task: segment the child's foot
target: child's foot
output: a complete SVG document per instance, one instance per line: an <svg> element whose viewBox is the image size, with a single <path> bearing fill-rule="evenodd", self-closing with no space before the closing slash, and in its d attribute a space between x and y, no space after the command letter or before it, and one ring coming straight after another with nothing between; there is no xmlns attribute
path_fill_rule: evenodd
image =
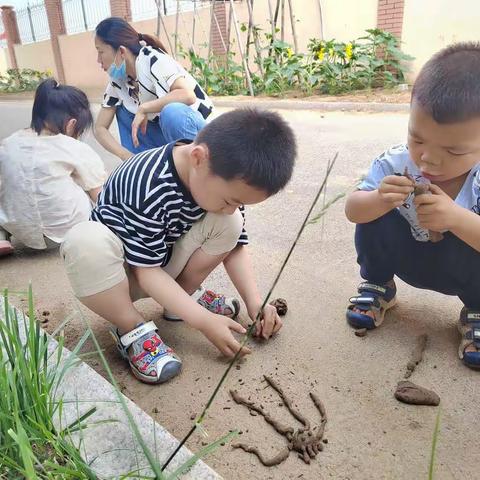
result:
<svg viewBox="0 0 480 480"><path fill-rule="evenodd" d="M474 310L464 307L461 312L458 326L459 330L462 335L462 340L459 346L459 356L465 365L474 369L480 369L480 310Z"/></svg>
<svg viewBox="0 0 480 480"><path fill-rule="evenodd" d="M14 251L14 249L10 241L6 240L0 240L0 257L3 256L5 256L13 253Z"/></svg>
<svg viewBox="0 0 480 480"><path fill-rule="evenodd" d="M180 372L182 364L175 354L172 349L165 344L157 333L157 328L153 322L149 322L139 326L121 337L116 329L111 331L117 343L117 347L122 355L129 363L133 374L140 380L146 383L162 383L174 377Z"/></svg>
<svg viewBox="0 0 480 480"><path fill-rule="evenodd" d="M240 310L240 303L236 298L230 297L220 294L218 294L210 290L205 290L201 287L190 296L202 306L211 312L233 318L237 316ZM171 321L180 321L181 319L171 312L164 310L164 319Z"/></svg>
<svg viewBox="0 0 480 480"><path fill-rule="evenodd" d="M394 281L392 280L383 285L378 285L366 282L361 283L358 288L358 292L360 295L350 298L346 314L347 322L353 327L357 329L363 328L372 329L381 325L384 319L386 311L391 308L396 304L396 287Z"/></svg>

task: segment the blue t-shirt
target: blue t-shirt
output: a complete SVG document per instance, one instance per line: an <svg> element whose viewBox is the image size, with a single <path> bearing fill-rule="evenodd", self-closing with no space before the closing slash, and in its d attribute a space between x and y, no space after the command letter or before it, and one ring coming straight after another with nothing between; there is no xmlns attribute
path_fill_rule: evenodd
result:
<svg viewBox="0 0 480 480"><path fill-rule="evenodd" d="M408 171L418 183L431 183L422 176L420 171L411 158L406 144L401 144L392 147L374 160L366 176L361 183L359 187L360 190L370 191L378 189L384 177L398 173L402 175L407 167ZM480 162L470 171L460 191L455 199L455 203L462 207L472 211L480 216ZM427 230L419 226L414 203L414 197L413 192L398 209L410 224L413 237L419 241L429 241L429 234Z"/></svg>

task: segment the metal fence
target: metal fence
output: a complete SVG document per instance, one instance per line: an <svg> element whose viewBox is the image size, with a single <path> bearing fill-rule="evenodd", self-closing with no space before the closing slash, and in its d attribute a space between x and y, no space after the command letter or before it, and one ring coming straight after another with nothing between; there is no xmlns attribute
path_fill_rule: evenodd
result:
<svg viewBox="0 0 480 480"><path fill-rule="evenodd" d="M4 28L3 22L1 18L0 19L0 48L7 48L7 43L6 34Z"/></svg>
<svg viewBox="0 0 480 480"><path fill-rule="evenodd" d="M157 16L158 12L156 2L155 0L131 0L132 21L137 21L154 18ZM178 10L181 12L190 11L194 10L195 6L199 8L211 2L208 0L178 0ZM164 15L171 15L177 13L177 0L160 0L161 13Z"/></svg>
<svg viewBox="0 0 480 480"><path fill-rule="evenodd" d="M93 30L101 20L111 15L110 0L62 0L62 4L67 34L75 34L81 32ZM44 1L34 4L30 4L25 8L16 11L18 26L22 44L27 44L49 39L50 33ZM201 8L209 5L212 0L159 0L162 15L174 15L177 11L184 12ZM132 21L136 21L155 18L158 13L156 0L131 0ZM0 47L6 46L6 41L2 39L3 23L0 27Z"/></svg>
<svg viewBox="0 0 480 480"><path fill-rule="evenodd" d="M109 0L63 0L62 3L66 30L68 34L75 34L81 32L93 30L100 21L111 15L110 3Z"/></svg>
<svg viewBox="0 0 480 480"><path fill-rule="evenodd" d="M22 44L26 44L46 40L50 38L50 33L45 5L44 5L43 1L33 5L29 5L25 8L16 11L17 21L20 36Z"/></svg>

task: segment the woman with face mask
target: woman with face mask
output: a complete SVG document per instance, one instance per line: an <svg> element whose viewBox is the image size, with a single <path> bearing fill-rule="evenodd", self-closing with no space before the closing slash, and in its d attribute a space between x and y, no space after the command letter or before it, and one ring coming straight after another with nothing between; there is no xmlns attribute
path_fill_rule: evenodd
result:
<svg viewBox="0 0 480 480"><path fill-rule="evenodd" d="M188 72L167 53L161 42L155 36L138 33L128 22L120 18L111 17L100 22L96 28L95 44L98 54L98 61L104 71L108 73L110 79L105 92L102 107L95 124L95 136L105 149L124 160L136 153L161 146L178 139L193 139L205 123L213 108L212 103L204 91ZM121 146L109 131L110 125L116 115L120 136Z"/></svg>

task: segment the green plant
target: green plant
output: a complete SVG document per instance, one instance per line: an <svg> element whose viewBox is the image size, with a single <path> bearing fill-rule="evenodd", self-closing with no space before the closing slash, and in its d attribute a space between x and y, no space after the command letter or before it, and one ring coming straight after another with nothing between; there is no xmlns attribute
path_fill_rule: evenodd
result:
<svg viewBox="0 0 480 480"><path fill-rule="evenodd" d="M0 320L0 478L10 479L49 480L92 480L97 478L96 474L83 459L70 435L103 422L85 422L95 413L96 408L88 409L66 428L55 427L55 418L60 422L65 401L57 396L58 390L66 374L78 362L78 353L90 336L96 347L96 354L100 356L115 388L118 399L126 414L134 435L141 446L153 472L153 477L145 474L144 468L126 473L122 478L140 478L162 480L174 480L184 473L201 458L213 451L239 433L234 430L196 453L172 473L164 474L156 458L144 442L122 395L116 385L110 369L90 326L69 356L64 357L64 338L59 336L57 347L53 349L50 339L36 320L32 290L30 286L28 293L28 315L20 313L10 305L8 289L3 291L4 321ZM54 336L65 327L68 319L55 330Z"/></svg>
<svg viewBox="0 0 480 480"><path fill-rule="evenodd" d="M31 69L8 69L5 75L0 75L0 92L10 93L35 90L40 83L45 79L52 76L52 72L42 72Z"/></svg>
<svg viewBox="0 0 480 480"><path fill-rule="evenodd" d="M266 56L260 57L259 61L263 71L263 78L256 75L254 79L254 83L256 90L271 95L279 94L297 88L304 90L308 90L308 70L305 68L304 55L294 53L291 46L287 43L280 40L271 41L271 34L266 34L265 38L270 42L269 45L264 47L263 51L267 52Z"/></svg>
<svg viewBox="0 0 480 480"><path fill-rule="evenodd" d="M308 53L295 53L290 44L273 37L271 33L263 33L261 29L254 25L249 29L244 23L241 30L249 32L245 53L255 94L263 93L274 97L296 89L305 94L321 93L328 94L337 94L357 90L381 87L390 87L405 81L406 62L413 59L399 50L399 40L391 33L378 29L366 30L367 35L349 42L339 42L333 39L327 40L311 39L308 45ZM192 73L203 86L209 94L220 95L235 95L247 93L244 68L236 62L234 54L230 51L225 57L210 57L205 59L191 51L181 53L190 61Z"/></svg>
<svg viewBox="0 0 480 480"><path fill-rule="evenodd" d="M368 35L351 42L338 42L334 40L324 41L316 39L311 39L308 45L312 70L315 74L316 86L321 93L336 94L360 89L382 87L390 87L405 81L405 75L406 69L405 62L414 58L403 53L398 47L398 39L390 33L377 29L371 29L366 31Z"/></svg>
<svg viewBox="0 0 480 480"><path fill-rule="evenodd" d="M83 428L85 420L94 413L95 409L90 409L71 425L61 430L55 427L53 419L61 414L63 403L61 399L56 402L54 393L67 370L71 367L73 359L62 363L63 340L59 342L54 358L48 348L49 340L46 334L42 332L34 314L33 295L30 287L28 294L28 315L20 320L18 312L9 305L8 290L3 292L5 322L0 321L0 412L0 478L54 479L95 479L95 475L88 465L83 461L78 451L70 440L70 434ZM84 336L78 344L76 351L82 346L88 336Z"/></svg>
<svg viewBox="0 0 480 480"><path fill-rule="evenodd" d="M196 78L208 94L219 95L238 95L248 93L243 73L243 67L234 61L234 55L231 51L224 58L219 58L212 55L206 59L199 56L191 49L187 51L180 48L180 54L190 62L192 75Z"/></svg>
<svg viewBox="0 0 480 480"><path fill-rule="evenodd" d="M434 476L435 459L437 442L438 440L440 429L440 415L442 411L438 410L432 439L432 443L430 459L429 466L428 480L433 480Z"/></svg>

